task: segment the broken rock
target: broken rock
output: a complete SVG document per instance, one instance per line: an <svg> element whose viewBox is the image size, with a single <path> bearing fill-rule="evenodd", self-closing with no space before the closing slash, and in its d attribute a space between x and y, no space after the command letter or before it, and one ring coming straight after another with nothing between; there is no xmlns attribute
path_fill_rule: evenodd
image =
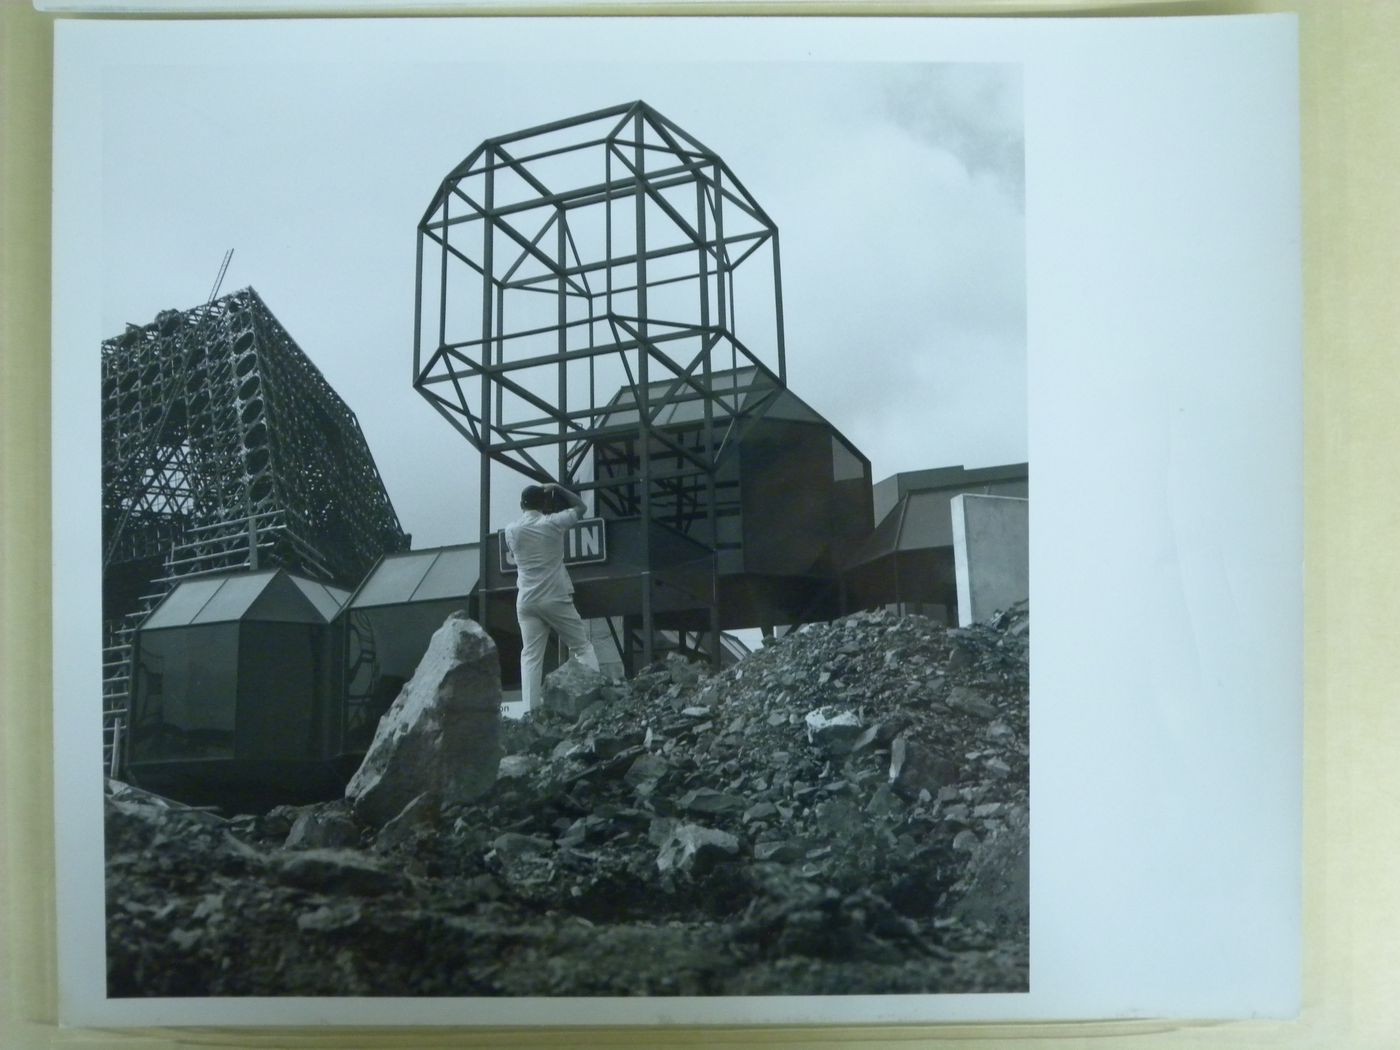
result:
<svg viewBox="0 0 1400 1050"><path fill-rule="evenodd" d="M959 686L951 690L946 701L948 707L988 720L994 718L997 713L996 709L987 697L981 691L965 686Z"/></svg>
<svg viewBox="0 0 1400 1050"><path fill-rule="evenodd" d="M740 813L748 808L750 802L744 797L705 788L690 791L681 796L677 804L681 809L693 812L712 814L731 813Z"/></svg>
<svg viewBox="0 0 1400 1050"><path fill-rule="evenodd" d="M671 682L676 685L687 687L695 685L705 674L704 665L679 654L675 653L669 653L666 659L665 666Z"/></svg>
<svg viewBox="0 0 1400 1050"><path fill-rule="evenodd" d="M370 896L386 893L400 886L401 878L397 873L359 851L332 849L317 849L280 856L275 874L281 883L316 892Z"/></svg>
<svg viewBox="0 0 1400 1050"><path fill-rule="evenodd" d="M656 861L657 870L664 874L670 872L689 874L702 872L720 861L737 855L739 851L739 842L736 836L722 831L693 824L683 824L673 828L669 837L661 849Z"/></svg>
<svg viewBox="0 0 1400 1050"><path fill-rule="evenodd" d="M502 780L518 779L527 777L542 765L541 760L532 755L524 754L517 754L504 756L500 761L498 768L498 777Z"/></svg>
<svg viewBox="0 0 1400 1050"><path fill-rule="evenodd" d="M993 834L983 842L973 842L971 861L966 875L954 889L956 897L953 913L960 920L981 922L1004 933L1027 929L1029 919L1029 818L1024 808L1010 814L1009 825Z"/></svg>
<svg viewBox="0 0 1400 1050"><path fill-rule="evenodd" d="M567 662L545 677L541 697L541 705L543 710L571 719L576 719L589 707L602 699L604 688L609 685L610 680L600 672L571 657Z"/></svg>
<svg viewBox="0 0 1400 1050"><path fill-rule="evenodd" d="M624 775L625 782L639 790L646 786L649 791L670 769L670 765L664 759L649 753L643 753L634 760Z"/></svg>
<svg viewBox="0 0 1400 1050"><path fill-rule="evenodd" d="M905 733L896 738L892 743L889 780L896 793L906 800L917 799L923 790L935 796L944 788L956 783L960 771L955 763Z"/></svg>
<svg viewBox="0 0 1400 1050"><path fill-rule="evenodd" d="M431 827L439 820L440 812L436 800L431 796L425 794L417 797L405 807L403 811L387 823L376 838L375 848L379 850L387 850L411 840L417 830Z"/></svg>
<svg viewBox="0 0 1400 1050"><path fill-rule="evenodd" d="M285 848L292 849L353 847L360 843L360 830L348 813L342 800L323 806L313 806L301 811L294 821L285 841Z"/></svg>
<svg viewBox="0 0 1400 1050"><path fill-rule="evenodd" d="M855 713L850 711L834 711L828 708L822 708L808 713L805 720L809 742L830 754L837 755L849 753L862 734L862 725Z"/></svg>

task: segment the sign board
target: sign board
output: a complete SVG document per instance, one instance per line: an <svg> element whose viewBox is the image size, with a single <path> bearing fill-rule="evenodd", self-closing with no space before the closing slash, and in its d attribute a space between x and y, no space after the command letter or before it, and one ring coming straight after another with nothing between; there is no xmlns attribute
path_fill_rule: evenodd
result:
<svg viewBox="0 0 1400 1050"><path fill-rule="evenodd" d="M572 565L607 562L606 532L604 518L583 518L565 533L564 565ZM502 530L498 532L499 560L502 572L514 573L517 568Z"/></svg>

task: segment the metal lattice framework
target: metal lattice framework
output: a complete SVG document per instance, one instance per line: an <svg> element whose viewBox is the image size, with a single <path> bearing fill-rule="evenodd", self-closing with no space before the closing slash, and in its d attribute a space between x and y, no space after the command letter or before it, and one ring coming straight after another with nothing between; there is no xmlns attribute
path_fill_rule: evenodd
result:
<svg viewBox="0 0 1400 1050"><path fill-rule="evenodd" d="M354 415L251 288L186 312L166 311L147 327L133 327L102 345L104 567L170 554L175 543L194 561L257 525L257 559L342 585L356 584L380 554L408 545ZM177 565L175 575L215 565Z"/></svg>
<svg viewBox="0 0 1400 1050"><path fill-rule="evenodd" d="M636 101L486 140L443 179L418 228L414 387L481 452L480 529L483 537L490 533L490 463L499 462L539 482L558 479L576 490L593 490L598 511L642 519L641 562L649 566L651 523L681 528L713 552L718 548L716 472L736 425L782 390L786 381L777 226L718 155L644 102ZM649 587L643 580L641 616L644 660L650 661L655 636ZM711 637L718 644L718 611L711 599Z"/></svg>
<svg viewBox="0 0 1400 1050"><path fill-rule="evenodd" d="M643 102L634 102L486 140L445 178L420 224L414 386L486 456L537 480L562 479L578 488L633 489L635 509L670 486L678 492L711 470L723 449L723 433L707 425L701 441L680 439L661 417L679 401L691 401L706 422L735 417L756 391L774 391L786 384L777 228L718 155ZM620 454L631 466L598 480L587 476L601 443L630 437L641 441ZM742 338L735 306L742 297L746 311Z"/></svg>

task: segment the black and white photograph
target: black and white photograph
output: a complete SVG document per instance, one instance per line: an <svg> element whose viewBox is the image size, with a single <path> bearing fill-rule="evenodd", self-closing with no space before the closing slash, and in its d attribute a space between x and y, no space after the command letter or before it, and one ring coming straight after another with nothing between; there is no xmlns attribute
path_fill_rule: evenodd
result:
<svg viewBox="0 0 1400 1050"><path fill-rule="evenodd" d="M1037 218L1074 212L1034 171L1061 147L1034 112L1035 64L977 31L927 48L840 45L839 23L813 23L817 55L768 21L751 41L707 52L684 41L738 31L726 19L653 25L583 20L419 24L352 22L67 25L72 56L110 47L121 56L94 74L59 52L57 179L56 302L85 287L83 322L56 325L57 355L79 390L64 526L80 538L65 662L81 666L55 708L83 747L60 757L60 799L78 796L102 899L67 910L67 943L97 946L101 1003L157 1020L170 1002L235 1004L179 1018L262 1022L236 1002L352 1000L376 1021L375 1002L465 1004L451 1019L514 1020L511 1003L551 1001L590 1018L591 1004L652 1003L641 1019L739 1001L736 1018L801 1017L804 1002L874 1003L873 1018L1016 1016L1044 986L1031 949L1064 952L1062 852L1084 859L1085 831L1066 810L1102 804L1102 791L1065 792L1094 754L1106 768L1129 757L1079 732L1114 668L1083 688L1084 633L1155 680L1103 721L1176 755L1212 692L1233 682L1221 634L1196 637L1197 669L1176 662L1171 628L1148 650L1111 640L1127 609L1073 610L1114 577L1119 542L1154 571L1209 526L1167 508L1168 546L1132 509L1219 495L1208 459L1287 479L1290 417L1269 414L1236 456L1210 435L1245 428L1218 420L1134 454L1125 388L1181 399L1161 421L1174 436L1201 402L1187 365L1165 364L1162 385L1115 369L1176 358L1099 344L1031 360L1033 317L1069 315L1027 240ZM1194 561L1168 571L1199 630L1198 595L1248 603L1287 589L1292 526L1262 540L1234 520L1205 543L1218 568L1236 543L1266 563L1205 578ZM1241 356L1213 390L1293 389L1292 360L1243 378L1268 347ZM1272 652L1297 626L1284 606L1247 641ZM1032 581L1051 636L1046 678L1030 627ZM1287 780L1293 740L1283 731L1259 789ZM1255 829L1269 846L1291 835L1286 814ZM1260 223L1244 251L1290 232ZM1256 905L1287 913L1287 886ZM1290 286L1286 261L1260 293ZM1067 166L1090 181L1104 157ZM1113 781L1124 807L1142 783ZM1240 422L1278 408L1241 405Z"/></svg>
<svg viewBox="0 0 1400 1050"><path fill-rule="evenodd" d="M1025 991L1028 965L1028 585L1021 80L1014 66L698 65L673 69L472 68L419 74L411 84L272 82L262 73L142 87L181 100L156 121L115 92L108 104L134 120L111 167L103 381L103 478L109 992L114 995L662 995ZM263 120L279 99L301 112L280 142ZM206 114L241 109L252 119L205 124ZM398 146L366 152L392 120Z"/></svg>

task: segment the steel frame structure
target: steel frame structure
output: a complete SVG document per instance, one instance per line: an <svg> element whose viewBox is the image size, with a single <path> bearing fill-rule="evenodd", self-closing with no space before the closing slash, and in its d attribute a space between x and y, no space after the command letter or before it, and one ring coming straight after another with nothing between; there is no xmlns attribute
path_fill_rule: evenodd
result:
<svg viewBox="0 0 1400 1050"><path fill-rule="evenodd" d="M187 311L163 311L151 325L133 326L101 346L103 567L107 630L108 653L107 722L119 724L124 715L130 637L139 621L179 578L204 573L274 565L339 586L354 587L382 554L409 546L355 416L251 287L246 288Z"/></svg>
<svg viewBox="0 0 1400 1050"><path fill-rule="evenodd" d="M644 102L636 101L485 140L444 178L418 226L414 386L481 453L480 526L483 538L490 532L490 464L495 461L539 482L557 479L575 490L595 492L596 505L651 521L671 521L715 549L715 468L739 419L786 385L778 227L718 155ZM643 597L644 644L650 660L651 614ZM680 404L688 405L686 427L667 423ZM747 310L743 338L736 321L739 298Z"/></svg>

